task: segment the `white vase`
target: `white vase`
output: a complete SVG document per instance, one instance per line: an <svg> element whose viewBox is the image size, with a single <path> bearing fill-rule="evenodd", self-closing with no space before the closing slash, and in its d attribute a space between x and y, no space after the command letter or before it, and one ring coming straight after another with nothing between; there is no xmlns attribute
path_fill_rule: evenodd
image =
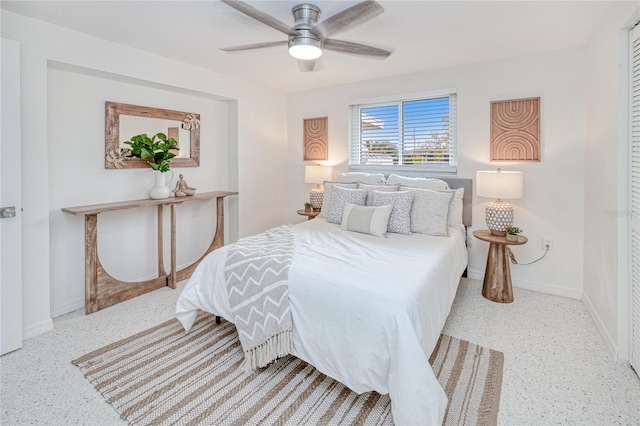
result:
<svg viewBox="0 0 640 426"><path fill-rule="evenodd" d="M151 199L164 199L169 198L171 194L171 190L168 185L173 178L174 174L171 170L167 172L154 171L155 185L150 189L149 194ZM171 174L169 178L169 173Z"/></svg>

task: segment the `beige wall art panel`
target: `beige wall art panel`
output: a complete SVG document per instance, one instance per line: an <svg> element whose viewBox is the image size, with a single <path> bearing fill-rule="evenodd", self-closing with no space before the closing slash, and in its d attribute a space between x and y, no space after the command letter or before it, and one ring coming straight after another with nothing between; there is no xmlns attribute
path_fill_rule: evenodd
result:
<svg viewBox="0 0 640 426"><path fill-rule="evenodd" d="M328 117L318 117L318 118L303 119L304 137L304 161L323 160L328 160Z"/></svg>
<svg viewBox="0 0 640 426"><path fill-rule="evenodd" d="M491 141L490 145L492 161L540 161L540 97L533 98L498 101L491 102Z"/></svg>

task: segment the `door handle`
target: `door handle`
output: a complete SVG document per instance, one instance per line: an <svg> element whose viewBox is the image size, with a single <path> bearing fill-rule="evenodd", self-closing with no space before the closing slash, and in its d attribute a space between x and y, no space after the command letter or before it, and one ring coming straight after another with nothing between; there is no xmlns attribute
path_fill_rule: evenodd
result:
<svg viewBox="0 0 640 426"><path fill-rule="evenodd" d="M15 206L11 206L7 207L4 207L0 208L0 219L12 218L16 216L16 210Z"/></svg>

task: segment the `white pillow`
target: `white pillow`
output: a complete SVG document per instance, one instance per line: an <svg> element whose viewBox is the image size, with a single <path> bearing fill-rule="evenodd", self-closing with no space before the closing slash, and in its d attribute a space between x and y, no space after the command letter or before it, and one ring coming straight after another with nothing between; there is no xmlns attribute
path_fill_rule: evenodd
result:
<svg viewBox="0 0 640 426"><path fill-rule="evenodd" d="M383 184L376 185L368 184L360 182L358 186L359 189L367 189L368 193L365 205L370 207L372 204L373 192L374 190L390 192L396 192L399 188L398 184L389 185Z"/></svg>
<svg viewBox="0 0 640 426"><path fill-rule="evenodd" d="M343 188L358 189L358 182L344 183L331 182L325 181L323 187L324 185L323 205L322 203L321 212L318 217L327 219L331 205L332 192L334 185L338 185Z"/></svg>
<svg viewBox="0 0 640 426"><path fill-rule="evenodd" d="M345 173L339 173L337 176L337 182L361 182L369 184L385 184L385 178L384 174L380 173L349 172Z"/></svg>
<svg viewBox="0 0 640 426"><path fill-rule="evenodd" d="M407 235L411 234L411 220L410 216L413 197L414 193L410 191L386 192L380 191L373 191L373 206L393 205L393 207L387 228L388 232L397 233Z"/></svg>
<svg viewBox="0 0 640 426"><path fill-rule="evenodd" d="M465 229L465 226L463 222L463 201L464 189L463 187L453 190L439 191L442 192L450 192L454 194L454 196L449 207L448 222L448 226L452 227L456 227L461 229ZM399 191L405 191L415 189L414 187L406 186L400 186ZM415 197L414 199L414 209L415 207Z"/></svg>
<svg viewBox="0 0 640 426"><path fill-rule="evenodd" d="M397 183L403 185L419 188L425 189L436 190L449 190L448 184L444 181L439 179L429 178L417 178L400 176L400 175L391 174L388 178L387 181L388 184L393 184Z"/></svg>
<svg viewBox="0 0 640 426"><path fill-rule="evenodd" d="M392 209L391 205L375 207L367 206L361 206L346 202L341 224L341 229L351 231L368 234L380 237L386 237L388 224Z"/></svg>
<svg viewBox="0 0 640 426"><path fill-rule="evenodd" d="M409 191L414 193L413 203L410 216L411 220L411 231L417 233L438 236L448 236L448 221L450 206L452 200L454 196L454 191L434 191L426 189L420 189L414 188Z"/></svg>
<svg viewBox="0 0 640 426"><path fill-rule="evenodd" d="M327 222L332 223L341 224L345 206L347 202L358 205L364 206L367 194L367 189L347 189L336 185L333 187L333 191L331 199L331 205L328 213Z"/></svg>
<svg viewBox="0 0 640 426"><path fill-rule="evenodd" d="M448 190L453 192L454 196L452 200L449 208L448 225L451 227L455 227L465 229L465 226L463 222L463 201L464 189L463 187L453 190Z"/></svg>

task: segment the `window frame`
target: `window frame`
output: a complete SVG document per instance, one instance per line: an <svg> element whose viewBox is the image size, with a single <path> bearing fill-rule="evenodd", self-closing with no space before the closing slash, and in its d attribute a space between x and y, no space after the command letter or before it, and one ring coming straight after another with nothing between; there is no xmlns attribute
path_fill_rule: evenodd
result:
<svg viewBox="0 0 640 426"><path fill-rule="evenodd" d="M400 172L406 175L432 173L457 175L457 90L452 88L425 92L359 100L350 102L349 109L348 162L350 171L391 173ZM361 113L362 109L395 105L398 106L398 141L401 142L404 132L402 121L403 109L403 103L408 102L444 98L449 96L449 141L449 162L433 162L418 164L388 165L363 165L358 163L361 151ZM398 156L401 157L404 143L398 143Z"/></svg>

